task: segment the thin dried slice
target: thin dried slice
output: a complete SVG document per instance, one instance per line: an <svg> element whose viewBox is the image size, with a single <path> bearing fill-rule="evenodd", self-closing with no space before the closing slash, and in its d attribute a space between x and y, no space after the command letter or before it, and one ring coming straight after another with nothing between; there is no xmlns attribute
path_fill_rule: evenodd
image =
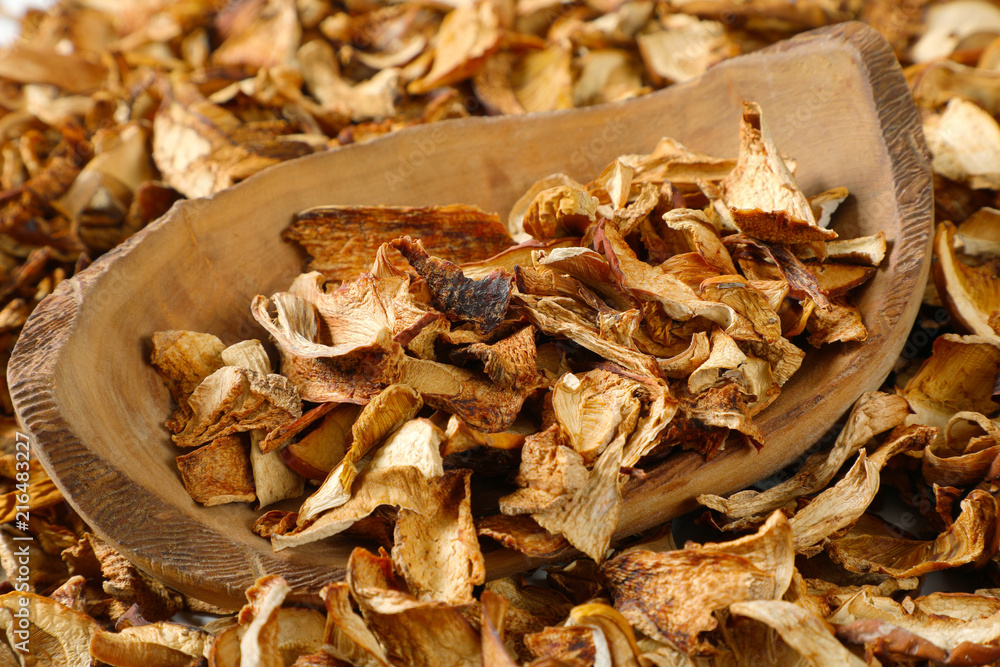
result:
<svg viewBox="0 0 1000 667"><path fill-rule="evenodd" d="M954 181L963 182L974 188L1000 188L1000 127L992 116L972 102L958 97L950 99L943 113L928 117L924 123L924 131L932 157L932 165L935 172Z"/></svg>
<svg viewBox="0 0 1000 667"><path fill-rule="evenodd" d="M913 421L944 429L955 412L976 412L989 416L996 414L1000 407L992 399L993 387L1000 368L1000 345L992 340L977 336L961 336L945 333L934 340L932 355L921 366L900 392L915 413Z"/></svg>
<svg viewBox="0 0 1000 667"><path fill-rule="evenodd" d="M682 400L680 409L683 414L705 426L737 432L745 436L748 442L758 449L764 445L764 436L752 419L740 387L732 381L728 381L719 386L711 387L695 397ZM703 452L708 458L715 450L711 448Z"/></svg>
<svg viewBox="0 0 1000 667"><path fill-rule="evenodd" d="M498 16L491 2L477 5L461 5L452 10L444 17L436 34L433 46L434 59L430 71L421 78L408 84L407 90L410 94L419 95L439 87L459 82L469 77L479 68L486 57L499 47L501 34Z"/></svg>
<svg viewBox="0 0 1000 667"><path fill-rule="evenodd" d="M524 231L536 239L543 240L574 236L582 236L590 224L596 221L596 213L599 201L585 190L571 186L561 185L539 192L532 200L524 216L522 223Z"/></svg>
<svg viewBox="0 0 1000 667"><path fill-rule="evenodd" d="M736 369L747 360L747 356L741 351L734 340L719 328L715 327L712 332L710 342L710 356L691 373L687 383L688 390L693 396L717 384L724 371Z"/></svg>
<svg viewBox="0 0 1000 667"><path fill-rule="evenodd" d="M246 66L254 69L274 67L289 63L293 59L302 36L302 31L295 4L287 0L270 0L249 6L246 11L250 12L245 21L233 21L226 39L212 54L212 63L222 66Z"/></svg>
<svg viewBox="0 0 1000 667"><path fill-rule="evenodd" d="M611 664L626 667L639 667L639 657L640 651L634 632L627 619L614 608L600 602L591 602L573 607L566 622L569 627L578 626L595 628L595 633L604 639Z"/></svg>
<svg viewBox="0 0 1000 667"><path fill-rule="evenodd" d="M352 484L363 467L361 463L365 456L397 429L413 418L423 406L423 401L418 393L406 385L391 385L366 405L351 428L352 438L350 447L343 459L328 475L319 489L304 502L300 510L298 523L300 527L326 510L342 505L350 499Z"/></svg>
<svg viewBox="0 0 1000 667"><path fill-rule="evenodd" d="M621 486L619 478L624 446L628 433L619 430L615 438L598 457L583 486L574 490L572 494L566 501L531 515L545 529L555 534L562 534L571 544L594 560L599 562L603 560L618 522L622 506ZM593 517L601 517L601 521L595 522Z"/></svg>
<svg viewBox="0 0 1000 667"><path fill-rule="evenodd" d="M221 437L185 455L175 458L185 488L194 500L206 506L211 506L234 502L253 502L256 498L254 481L247 444L235 435Z"/></svg>
<svg viewBox="0 0 1000 667"><path fill-rule="evenodd" d="M93 657L103 662L121 667L145 667L151 664L166 667L187 667L191 664L207 657L212 637L207 631L171 623L156 624L128 627L114 633L104 631L95 633L90 644L90 652Z"/></svg>
<svg viewBox="0 0 1000 667"><path fill-rule="evenodd" d="M962 39L978 32L995 33L1000 31L1000 10L993 4L979 0L929 7L926 14L922 32L910 49L908 54L914 62L920 63L946 58L961 43Z"/></svg>
<svg viewBox="0 0 1000 667"><path fill-rule="evenodd" d="M368 626L379 640L391 662L419 667L477 667L482 664L480 637L463 616L459 608L437 601L419 601L404 591L394 574L389 557L375 555L357 547L352 553L347 565L347 581Z"/></svg>
<svg viewBox="0 0 1000 667"><path fill-rule="evenodd" d="M497 328L502 321L507 309L513 284L512 276L502 269L496 269L484 278L477 280L468 279L456 264L427 254L420 242L405 236L394 241L390 244L402 253L413 267L427 282L436 299L440 301L449 317L468 321L481 331L487 333Z"/></svg>
<svg viewBox="0 0 1000 667"><path fill-rule="evenodd" d="M528 326L494 344L476 343L452 353L452 357L458 360L467 359L477 359L483 363L485 372L497 385L505 389L517 391L531 390L536 384L538 376L536 363L535 328Z"/></svg>
<svg viewBox="0 0 1000 667"><path fill-rule="evenodd" d="M516 99L527 112L542 111L571 108L573 104L572 91L572 51L562 44L553 44L542 50L530 52L517 63L511 76L511 82Z"/></svg>
<svg viewBox="0 0 1000 667"><path fill-rule="evenodd" d="M728 607L731 614L752 618L773 628L781 635L782 639L794 649L811 665L841 665L855 667L862 667L866 663L841 645L831 633L823 620L794 603L778 600L756 600L758 601L735 602Z"/></svg>
<svg viewBox="0 0 1000 667"><path fill-rule="evenodd" d="M472 594L474 587L485 581L485 564L477 539L477 532L472 520L470 479L472 472L468 470L449 471L438 478L427 502L417 511L401 508L397 515L392 560L397 570L404 578L412 595L421 600L434 600L455 605L469 604L474 601Z"/></svg>
<svg viewBox="0 0 1000 667"><path fill-rule="evenodd" d="M901 424L908 414L907 402L898 396L876 392L866 392L855 404L830 453L812 454L795 476L762 492L748 490L734 494L727 499L711 495L698 496L698 502L735 519L757 515L761 516L783 506L792 499L822 490L852 454L865 446L870 439Z"/></svg>
<svg viewBox="0 0 1000 667"><path fill-rule="evenodd" d="M641 405L638 395L640 386L637 382L603 370L593 370L579 376L571 374L564 375L552 389L552 404L556 419L571 446L582 458L585 465L590 465L616 438L629 436L636 425Z"/></svg>
<svg viewBox="0 0 1000 667"><path fill-rule="evenodd" d="M987 492L978 489L972 491L961 503L962 513L951 527L933 541L922 541L903 538L897 532L877 519L866 515L845 536L831 540L826 546L827 554L847 570L855 572L877 572L900 578L920 575L969 563L983 564L997 552L997 504L995 498Z"/></svg>
<svg viewBox="0 0 1000 667"><path fill-rule="evenodd" d="M260 444L261 452L266 453L284 447L289 441L314 424L317 420L321 420L332 410L339 406L335 403L323 403L305 413L299 418L283 425L273 431L268 433L265 439Z"/></svg>
<svg viewBox="0 0 1000 667"><path fill-rule="evenodd" d="M11 592L0 597L0 629L5 630L7 642L18 654L31 656L37 661L29 664L61 664L84 667L93 663L88 648L93 635L101 630L96 621L87 615L73 610L53 600L33 593L21 592Z"/></svg>
<svg viewBox="0 0 1000 667"><path fill-rule="evenodd" d="M506 616L510 603L507 599L489 590L485 590L481 597L481 624L483 667L518 667L516 663L509 653L504 642Z"/></svg>
<svg viewBox="0 0 1000 667"><path fill-rule="evenodd" d="M772 599L769 593L774 591L774 576L760 569L748 558L723 552L704 552L688 549L662 553L634 551L612 559L604 567L616 608L640 631L652 639L673 645L686 653L699 652L708 647L699 642L699 633L716 628L717 622L712 612L737 601L759 599Z"/></svg>
<svg viewBox="0 0 1000 667"><path fill-rule="evenodd" d="M283 238L299 242L313 258L309 265L310 271L318 271L329 281L349 281L370 268L381 245L401 236L418 237L429 253L459 263L476 261L498 254L514 243L504 226L495 214L487 214L476 206L451 205L422 207L354 206L326 206L307 209L297 214L293 222L283 233Z"/></svg>
<svg viewBox="0 0 1000 667"><path fill-rule="evenodd" d="M809 202L819 227L828 228L834 213L849 195L848 189L844 187L839 187L827 191L809 198Z"/></svg>
<svg viewBox="0 0 1000 667"><path fill-rule="evenodd" d="M514 240L519 243L530 241L536 241L524 230L524 219L538 194L545 190L561 186L565 186L580 190L584 190L584 185L563 173L556 173L545 177L537 181L515 202L510 211L507 222L507 228Z"/></svg>
<svg viewBox="0 0 1000 667"><path fill-rule="evenodd" d="M825 256L827 260L837 260L850 263L874 267L880 265L885 256L887 248L884 232L880 231L874 235L859 237L852 239L841 239L825 242ZM795 251L803 259L817 258L811 243L804 245L796 246Z"/></svg>
<svg viewBox="0 0 1000 667"><path fill-rule="evenodd" d="M778 150L759 106L751 102L745 102L740 128L741 147L736 167L720 184L725 203L730 210L733 221L741 231L757 239L779 243L796 243L827 240L838 238L835 232L818 227L808 200L802 193Z"/></svg>
<svg viewBox="0 0 1000 667"><path fill-rule="evenodd" d="M472 429L460 418L455 415L450 415L445 431L446 439L442 446L442 456L468 451L480 447L488 447L503 450L521 449L525 442L526 438L537 431L535 424L528 419L520 418L507 430L496 433L485 433Z"/></svg>
<svg viewBox="0 0 1000 667"><path fill-rule="evenodd" d="M841 298L830 299L829 304L825 307L818 304L811 312L808 318L807 327L809 334L809 343L815 347L836 342L863 341L868 339L868 332L862 321L861 311L855 306L847 303Z"/></svg>
<svg viewBox="0 0 1000 667"><path fill-rule="evenodd" d="M465 275L470 278L477 279L484 277L495 268L503 268L513 273L516 266L530 266L537 250L545 252L568 247L575 247L579 239L571 238L555 239L544 242L529 238L514 246L508 248L484 260L462 263L461 267Z"/></svg>
<svg viewBox="0 0 1000 667"><path fill-rule="evenodd" d="M152 340L153 349L150 360L164 378L173 398L178 405L178 410L168 423L168 427L175 431L180 431L192 413L188 403L189 397L203 380L223 366L221 353L225 346L215 335L186 331L173 330L154 332Z"/></svg>
<svg viewBox="0 0 1000 667"><path fill-rule="evenodd" d="M934 276L938 291L950 314L968 331L1000 343L1000 282L997 278L997 267L994 262L988 261L980 266L970 266L958 254L955 249L956 227L945 220L938 227L934 243L935 255L938 261L934 265Z"/></svg>
<svg viewBox="0 0 1000 667"><path fill-rule="evenodd" d="M1000 255L1000 210L988 207L983 207L974 213L958 226L955 236L955 247L970 256L985 256L996 257Z"/></svg>
<svg viewBox="0 0 1000 667"><path fill-rule="evenodd" d="M662 219L669 228L683 233L691 250L697 252L710 264L723 274L736 275L736 270L728 251L722 243L714 227L702 211L688 209L673 209L663 214Z"/></svg>
<svg viewBox="0 0 1000 667"><path fill-rule="evenodd" d="M666 30L637 35L636 41L647 70L658 84L662 85L668 81L676 83L682 82L700 75L713 64L738 53L738 46L726 33L723 23L710 20L699 20L694 17L675 15Z"/></svg>
<svg viewBox="0 0 1000 667"><path fill-rule="evenodd" d="M544 529L532 518L525 514L514 516L501 514L484 517L476 522L477 535L492 538L507 548L515 550L530 557L553 558L569 552L571 548L568 541L561 535L555 535Z"/></svg>
<svg viewBox="0 0 1000 667"><path fill-rule="evenodd" d="M589 475L582 456L573 448L566 445L566 436L560 425L554 424L544 431L528 436L522 449L519 473L515 479L520 489L502 498L498 502L502 513L509 515L531 514L564 503L578 490L586 485Z"/></svg>
<svg viewBox="0 0 1000 667"><path fill-rule="evenodd" d="M274 575L267 575L257 580L254 585L246 591L248 602L239 613L240 624L245 628L245 633L240 641L241 663L259 665L263 667L280 667L285 665L277 643L278 627L278 611L291 589L281 577Z"/></svg>
<svg viewBox="0 0 1000 667"><path fill-rule="evenodd" d="M956 617L924 610L921 604L922 598L907 601L909 605L901 604L891 598L876 596L867 591L861 591L830 615L828 621L836 624L838 636L848 641L869 644L884 644L888 652L901 656L923 657L945 664L982 664L995 661L1000 653L997 643L1000 638L1000 616L996 613L972 619Z"/></svg>
<svg viewBox="0 0 1000 667"><path fill-rule="evenodd" d="M652 153L647 155L625 156L620 158L635 169L635 181L660 183L669 182L675 185L695 185L697 181L718 181L728 176L738 162L734 159L716 157L690 150L674 139L667 137L660 139Z"/></svg>
<svg viewBox="0 0 1000 667"><path fill-rule="evenodd" d="M296 530L284 534L273 534L270 539L275 550L296 546L328 537L340 533L374 512L379 506L384 505L420 511L430 506L436 487L432 481L444 474L443 465L439 449L445 435L429 420L418 419L407 422L393 433L379 449L355 481L349 499L342 504L314 515L315 520L303 520L299 514Z"/></svg>
<svg viewBox="0 0 1000 667"><path fill-rule="evenodd" d="M289 443L280 451L283 461L291 468L308 479L325 480L332 469L342 461L350 446L352 435L352 427L362 410L362 406L351 404L331 404L324 404L335 407L325 415L317 426L297 441ZM266 441L261 441L262 449Z"/></svg>
<svg viewBox="0 0 1000 667"><path fill-rule="evenodd" d="M350 588L346 582L335 582L324 587L320 594L324 599L326 610L326 628L324 634L324 650L340 660L361 667L390 667L389 659L373 633L368 628L359 614L354 611L350 598Z"/></svg>
<svg viewBox="0 0 1000 667"><path fill-rule="evenodd" d="M628 310L636 305L636 301L627 292L617 285L611 268L602 255L587 247L565 247L551 249L533 256L533 262L536 266L545 267L572 276L599 295L608 305L619 310Z"/></svg>
<svg viewBox="0 0 1000 667"><path fill-rule="evenodd" d="M269 431L301 416L301 401L294 386L282 375L268 374L233 366L225 366L206 378L190 396L189 402L193 415L181 432L172 437L176 445L184 447L193 447L226 435L258 429Z"/></svg>
<svg viewBox="0 0 1000 667"><path fill-rule="evenodd" d="M563 667L569 665L574 667L596 665L598 656L598 643L603 643L592 628L581 626L571 626L567 627L548 627L538 632L525 635L524 640L527 649L535 659L531 664L537 667ZM605 664L611 664L609 657L605 655Z"/></svg>
<svg viewBox="0 0 1000 667"><path fill-rule="evenodd" d="M978 484L990 477L996 460L1000 457L1000 426L978 413L959 412L950 419L945 431L946 442L939 455L930 444L924 448L921 464L921 472L926 481L936 486L953 487ZM953 427L967 421L975 421L987 432L987 436L968 441L967 447L961 447L952 439Z"/></svg>

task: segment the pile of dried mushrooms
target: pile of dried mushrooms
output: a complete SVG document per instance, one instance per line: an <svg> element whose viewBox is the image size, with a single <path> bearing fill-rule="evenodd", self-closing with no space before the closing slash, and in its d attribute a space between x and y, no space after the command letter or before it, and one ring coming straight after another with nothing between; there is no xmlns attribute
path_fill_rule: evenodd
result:
<svg viewBox="0 0 1000 667"><path fill-rule="evenodd" d="M586 484L636 439L621 434L655 430L653 404L698 419L679 391L657 394L649 376L692 394L723 382L746 409L769 396L747 392L747 360L768 360L718 322L704 337L709 356L731 338L746 360L676 377L655 372L674 340L643 336L628 313L637 285L601 292L586 283L588 261L623 257L652 267L682 249L694 270L722 269L703 221L640 215L644 166L622 160L593 184L547 183L565 196L522 205L520 228L539 241L509 265L524 268L508 282L479 256L393 236L372 246L364 266L321 251L312 232L341 211L304 212L287 236L310 249L319 276L257 305L263 320L298 347L307 321L281 321L309 298L336 309L320 280L353 283L364 270L385 295L382 324L353 334L352 351L399 346L407 360L384 386L355 388L382 402L389 424L351 403L305 411L290 397L318 370L313 356L290 377L275 374L253 342L228 349L192 334L162 334L163 364L200 349L203 366L172 378L178 435L209 443L191 451L181 470L204 471L199 456L225 462L227 475L199 486L204 504L292 494L343 456L315 457L309 439L340 440L351 455L312 516L386 545L386 552L354 551L345 582L330 583L320 600L300 600L280 579L265 577L247 592L248 605L235 617L166 588L88 531L35 461L31 466L31 592L0 595L0 663L30 665L603 665L1000 664L1000 572L997 498L1000 475L1000 324L997 270L1000 242L999 9L990 2L635 0L334 3L318 0L164 1L65 0L50 12L27 15L21 41L0 51L0 330L4 363L30 310L67 277L156 217L178 198L214 193L277 161L372 138L402 127L476 114L519 113L627 98L697 75L717 61L811 28L854 18L880 29L904 63L933 158L937 226L934 274L909 342L881 392L868 393L810 456L756 489L700 499L704 509L659 530L612 545L595 560L570 555L540 571L484 583L474 531L550 555L567 544L540 539L536 526L559 517L540 508ZM556 428L522 431L518 419L495 432L442 417L465 405L438 365L474 374L498 403L546 387L553 400L532 418L603 435L596 451L557 441ZM3 524L0 534L1 593L17 584L15 421L3 390ZM529 511L472 518L469 468L479 450L493 456L472 475L518 463L506 508ZM774 242L737 226L753 243L721 248L748 283L787 281L761 249ZM346 488L375 488L378 476L404 478L413 485L393 513L364 507L381 499L357 493L338 507L322 508ZM657 207L698 209L715 228L726 192L677 183L684 207L656 187ZM213 375L243 413L191 423L206 407L190 398L205 377ZM296 479L250 482L271 453L298 449ZM791 297L800 307L777 312L781 333L810 323L818 318L815 298ZM510 284L507 308L458 314L446 305L465 288L495 305ZM277 541L295 539L297 516L267 513L257 529ZM608 424L588 422L578 408L596 396L620 408ZM27 599L33 654L18 653L15 614ZM408 554L429 535L447 535L460 548L448 553ZM557 245L560 236L579 236L592 227L583 191L605 225L582 244ZM181 611L217 612L220 618L198 628L176 622ZM568 345L594 362L592 369L565 368ZM724 425L752 441L751 419ZM727 302L698 293L688 309ZM532 338L536 368L518 362ZM531 325L509 326L512 308Z"/></svg>

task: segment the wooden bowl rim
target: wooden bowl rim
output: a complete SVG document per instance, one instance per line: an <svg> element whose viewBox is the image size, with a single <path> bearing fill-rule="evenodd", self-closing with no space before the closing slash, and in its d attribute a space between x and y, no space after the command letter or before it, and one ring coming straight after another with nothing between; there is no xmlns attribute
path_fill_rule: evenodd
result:
<svg viewBox="0 0 1000 667"><path fill-rule="evenodd" d="M98 483L67 489L61 473L99 458L78 437L62 415L54 395L53 380L61 351L72 337L85 301L114 270L116 264L139 244L186 220L213 202L236 196L284 165L278 165L210 198L177 202L167 214L98 259L91 267L63 283L35 309L25 326L8 365L8 381L17 417L32 437L35 453L66 499L100 537L110 543L143 570L212 603L237 608L241 603L246 580L194 579L174 562L169 551L153 555L135 552L116 538L120 527L96 525L90 511L99 496L104 503L110 493L136 504L135 492L140 491L142 502L156 506L156 513L137 513L137 527L152 530L176 509L164 505L144 489L136 489L121 471L111 468ZM873 106L887 143L896 149L890 152L895 202L900 215L902 241L896 250L908 259L898 284L913 287L900 320L912 324L920 302L922 285L929 273L932 220L932 182L919 119L904 78L890 47L876 31L863 23L852 22L814 30L750 54L719 63L718 68L738 60L763 59L773 54L807 48L811 43L827 41L852 52L861 72L886 71L891 73L872 85ZM598 107L541 113L523 117L470 118L450 123L483 124L526 122L611 108L625 109L637 99ZM281 566L252 559L235 545L231 555L235 565L246 566L254 577L269 573L281 573ZM533 560L509 555L495 561L499 571L510 571L532 565ZM884 378L905 342L902 338L891 352L876 361ZM435 132L438 126L418 126L393 133L375 141L392 141L406 133ZM639 99L676 94L680 88L697 85L698 78ZM313 582L334 578L337 573L313 573ZM327 152L301 158L295 162L323 160ZM365 151L365 145L349 145L337 151ZM633 522L618 532L645 527Z"/></svg>

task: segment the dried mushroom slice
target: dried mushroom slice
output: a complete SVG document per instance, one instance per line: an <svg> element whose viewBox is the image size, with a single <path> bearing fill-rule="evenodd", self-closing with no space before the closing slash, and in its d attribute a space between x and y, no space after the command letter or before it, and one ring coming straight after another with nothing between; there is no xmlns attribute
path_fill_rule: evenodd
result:
<svg viewBox="0 0 1000 667"><path fill-rule="evenodd" d="M586 485L589 474L582 457L576 450L565 444L565 437L560 426L554 425L545 430L527 437L521 452L520 469L515 481L520 488L513 493L501 498L499 504L501 512L508 515L522 515L544 510L565 502L579 489Z"/></svg>
<svg viewBox="0 0 1000 667"><path fill-rule="evenodd" d="M263 405L265 410L271 406L283 407L285 403L291 403L291 407L284 414L272 408L267 422L258 417L250 429L250 460L256 497L261 508L281 500L299 497L304 491L304 479L286 465L278 452L262 453L260 445L269 431L274 430L282 424L272 425L272 421L280 418L283 424L301 417L301 402L297 393L284 376L272 374L269 359L260 342L256 340L248 340L228 347L221 354L226 367L220 371L230 369L241 371L251 382L251 392L254 381L262 381L270 388L272 380L276 388L264 397L270 400ZM258 408L254 411L258 413L262 410Z"/></svg>
<svg viewBox="0 0 1000 667"><path fill-rule="evenodd" d="M959 412L950 419L945 430L945 444L936 452L933 444L928 444L924 449L921 461L921 472L924 480L935 486L952 487L973 485L988 479L992 481L999 470L994 469L994 463L1000 455L1000 426L979 413ZM974 421L986 432L986 436L970 438L963 444L954 435L955 427L967 421Z"/></svg>
<svg viewBox="0 0 1000 667"><path fill-rule="evenodd" d="M314 518L324 511L344 504L350 499L352 484L363 466L364 457L380 444L394 431L413 418L423 405L420 395L410 387L403 385L390 385L364 407L351 428L351 444L342 461L332 470L318 490L307 499L300 510L299 525Z"/></svg>
<svg viewBox="0 0 1000 667"><path fill-rule="evenodd" d="M217 438L210 443L176 459L185 488L194 500L206 506L211 506L234 502L251 502L256 500L255 488L248 447L239 436L231 435Z"/></svg>
<svg viewBox="0 0 1000 667"><path fill-rule="evenodd" d="M391 560L387 557L376 556L359 547L352 552L347 569L347 582L367 624L384 648L391 662L419 667L437 667L445 665L476 667L482 664L480 634L471 627L457 607L436 601L419 601L404 591L393 570Z"/></svg>
<svg viewBox="0 0 1000 667"><path fill-rule="evenodd" d="M945 220L938 227L934 242L935 255L938 261L934 265L934 276L938 291L950 314L967 330L974 334L1000 342L1000 282L996 277L996 263L990 259L980 266L970 266L958 253L955 248L956 227Z"/></svg>
<svg viewBox="0 0 1000 667"><path fill-rule="evenodd" d="M781 507L795 498L819 491L826 486L850 456L868 443L871 438L901 424L909 412L906 401L897 396L876 392L867 392L856 402L830 453L812 454L804 463L800 471L792 478L765 491L759 492L749 490L736 493L726 500L718 496L702 495L697 498L698 502L722 513L733 519L764 515Z"/></svg>
<svg viewBox="0 0 1000 667"><path fill-rule="evenodd" d="M215 335L177 330L155 332L152 339L153 349L150 360L167 382L168 388L178 407L177 411L168 422L168 428L175 432L181 431L192 413L188 403L189 397L203 380L224 366L220 354L226 346Z"/></svg>
<svg viewBox="0 0 1000 667"><path fill-rule="evenodd" d="M484 517L476 522L477 535L491 538L507 548L512 549L530 557L553 558L571 551L570 543L561 535L555 535L541 527L535 520L526 514L511 515L505 514Z"/></svg>
<svg viewBox="0 0 1000 667"><path fill-rule="evenodd" d="M798 187L785 161L778 151L759 105L745 101L740 128L741 147L736 167L720 184L724 200L731 213L733 221L740 231L760 240L781 243L798 243L828 240L838 238L835 232L818 227L808 200Z"/></svg>
<svg viewBox="0 0 1000 667"><path fill-rule="evenodd" d="M33 659L29 664L91 665L92 661L89 648L92 637L101 630L99 624L90 616L73 610L49 598L26 592L11 592L0 597L0 627L5 631L7 642L20 656L27 656Z"/></svg>
<svg viewBox="0 0 1000 667"><path fill-rule="evenodd" d="M834 561L853 572L877 572L898 578L916 576L969 563L983 565L997 552L997 501L988 493L978 489L972 491L961 503L961 513L950 528L931 541L907 539L877 518L865 514L846 535L831 540L826 546L826 551Z"/></svg>
<svg viewBox="0 0 1000 667"><path fill-rule="evenodd" d="M902 604L888 597L877 596L862 590L846 602L829 617L828 621L835 624L838 636L847 642L880 645L892 657L926 658L941 664L982 664L995 661L1000 654L997 644L1000 632L1000 616L996 613L982 615L977 618L967 618L950 614L931 605L926 611L922 602L925 598L907 599Z"/></svg>
<svg viewBox="0 0 1000 667"><path fill-rule="evenodd" d="M301 416L301 402L297 392L285 376L273 374L266 374L240 367L225 366L208 376L190 396L189 402L193 415L181 432L172 437L176 445L184 447L192 447L226 435L258 429L269 431Z"/></svg>
<svg viewBox="0 0 1000 667"><path fill-rule="evenodd" d="M516 391L530 390L536 385L538 374L536 363L535 327L529 326L494 344L476 343L452 353L452 358L457 360L476 359L483 363L485 372L497 385L505 389Z"/></svg>
<svg viewBox="0 0 1000 667"><path fill-rule="evenodd" d="M381 245L401 236L409 236L420 239L428 253L462 264L494 256L515 244L495 214L487 214L477 207L464 205L421 207L397 207L327 206L308 209L297 214L293 222L283 233L283 238L299 242L313 258L309 265L310 271L318 271L329 281L349 281L370 268Z"/></svg>
<svg viewBox="0 0 1000 667"><path fill-rule="evenodd" d="M511 656L504 642L505 622L510 602L503 597L485 589L481 598L481 627L483 667L517 667L517 663Z"/></svg>
<svg viewBox="0 0 1000 667"><path fill-rule="evenodd" d="M700 20L692 16L670 15L667 29L638 35L636 41L647 70L658 85L668 82L679 83L703 74L710 66L740 52L737 43L727 34L723 23L711 20Z"/></svg>
<svg viewBox="0 0 1000 667"><path fill-rule="evenodd" d="M973 188L1000 188L1000 127L989 113L970 101L955 97L949 101L943 113L928 117L924 123L924 131L932 158L932 166L935 172L954 181L965 182Z"/></svg>
<svg viewBox="0 0 1000 667"><path fill-rule="evenodd" d="M433 62L429 71L422 77L410 83L407 87L408 93L416 95L423 94L442 86L453 84L468 78L478 70L484 59L499 47L502 33L496 11L491 3L485 2L478 5L460 5L448 13L442 21L433 44Z"/></svg>
<svg viewBox="0 0 1000 667"><path fill-rule="evenodd" d="M354 611L350 597L350 588L346 582L335 582L324 587L320 594L324 599L326 610L326 625L323 637L324 649L334 657L352 665L360 665L364 667L391 667L384 650L358 613Z"/></svg>
<svg viewBox="0 0 1000 667"><path fill-rule="evenodd" d="M282 459L289 467L308 479L325 480L332 469L342 461L351 444L353 426L362 410L362 406L351 404L324 404L335 407L324 416L318 425L297 441L288 443L280 452Z"/></svg>
<svg viewBox="0 0 1000 667"><path fill-rule="evenodd" d="M535 196L527 210L522 223L524 231L539 240L553 239L570 236L582 236L590 225L595 222L598 203L598 199L582 189L570 186L560 185L540 192Z"/></svg>
<svg viewBox="0 0 1000 667"><path fill-rule="evenodd" d="M332 508L319 509L309 518L304 519L301 511L297 518L297 528L285 534L271 534L271 541L275 550L296 546L338 534L374 512L379 506L384 505L421 511L430 503L436 487L432 481L445 474L439 448L445 435L432 423L422 418L406 422L393 432L358 476L350 489L350 496L344 503Z"/></svg>
<svg viewBox="0 0 1000 667"><path fill-rule="evenodd" d="M474 601L472 594L474 586L482 584L485 579L485 565L471 513L471 470L448 471L436 480L425 504L417 511L401 508L397 515L392 561L405 580L411 593L420 600L435 600L455 605L468 604Z"/></svg>
<svg viewBox="0 0 1000 667"><path fill-rule="evenodd" d="M407 235L391 243L426 281L436 299L441 302L444 311L450 318L469 321L481 332L488 333L496 329L502 321L507 310L512 287L512 276L502 269L496 269L482 279L472 280L466 277L458 266L452 262L428 255L420 241L414 241Z"/></svg>
<svg viewBox="0 0 1000 667"><path fill-rule="evenodd" d="M254 585L246 591L248 602L239 613L239 621L245 632L240 640L241 664L255 664L265 666L285 664L278 645L278 614L281 606L291 589L282 578L274 575L267 575L257 580Z"/></svg>
<svg viewBox="0 0 1000 667"><path fill-rule="evenodd" d="M636 424L642 404L638 397L640 386L636 381L603 370L593 370L579 376L569 373L563 376L552 389L552 404L556 419L569 444L582 458L585 465L591 465L616 438L629 437Z"/></svg>
<svg viewBox="0 0 1000 667"><path fill-rule="evenodd" d="M755 619L775 629L781 636L782 640L788 644L807 661L811 664L834 664L856 667L861 667L867 663L856 656L839 643L822 620L796 604L780 600L737 601L730 605L729 610L731 614Z"/></svg>
<svg viewBox="0 0 1000 667"><path fill-rule="evenodd" d="M989 339L976 336L961 336L945 333L934 340L932 355L921 366L900 392L915 413L913 421L943 429L954 414L962 411L976 412L989 416L996 414L1000 407L992 399L994 384L1000 368L1000 345Z"/></svg>
<svg viewBox="0 0 1000 667"><path fill-rule="evenodd" d="M93 657L109 664L124 667L145 667L152 664L167 667L185 667L208 657L213 635L203 630L173 623L159 623L155 624L127 627L116 633L101 631L94 634L90 643L90 652Z"/></svg>

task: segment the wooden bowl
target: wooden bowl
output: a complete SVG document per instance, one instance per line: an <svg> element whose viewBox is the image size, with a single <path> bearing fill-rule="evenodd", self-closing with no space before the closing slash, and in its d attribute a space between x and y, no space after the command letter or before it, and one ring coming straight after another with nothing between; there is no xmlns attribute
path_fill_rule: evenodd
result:
<svg viewBox="0 0 1000 667"><path fill-rule="evenodd" d="M887 375L912 325L929 268L932 186L919 120L900 69L883 38L865 25L852 23L816 31L752 54L721 63L700 78L636 100L592 108L519 117L479 118L412 128L364 145L355 145L282 164L209 199L185 202L68 281L34 311L14 352L8 375L15 408L45 467L72 506L103 537L144 570L181 591L227 608L242 605L244 589L263 573L282 574L297 590L312 591L341 575L352 544L334 539L273 554L268 542L249 532L257 514L244 504L205 508L193 502L183 488L173 459L178 453L162 424L171 411L171 398L149 361L151 333L169 328L212 332L228 344L263 335L249 313L251 297L283 290L304 266L302 252L279 238L295 212L319 204L474 204L502 215L537 178L562 170L585 182L618 154L649 152L661 136L672 136L693 149L724 156L736 156L742 99L760 102L782 150L798 160L798 181L807 194L846 185L853 196L838 214L838 228L845 238L885 231L889 246L888 258L858 298L871 337L864 343L835 345L810 355L776 402L757 419L768 440L760 454L738 448L705 463L693 454L678 454L629 490L619 535L650 527L691 508L697 493L728 493L766 476L800 455L866 390L877 387ZM527 565L526 559L501 552L487 558L493 573Z"/></svg>

